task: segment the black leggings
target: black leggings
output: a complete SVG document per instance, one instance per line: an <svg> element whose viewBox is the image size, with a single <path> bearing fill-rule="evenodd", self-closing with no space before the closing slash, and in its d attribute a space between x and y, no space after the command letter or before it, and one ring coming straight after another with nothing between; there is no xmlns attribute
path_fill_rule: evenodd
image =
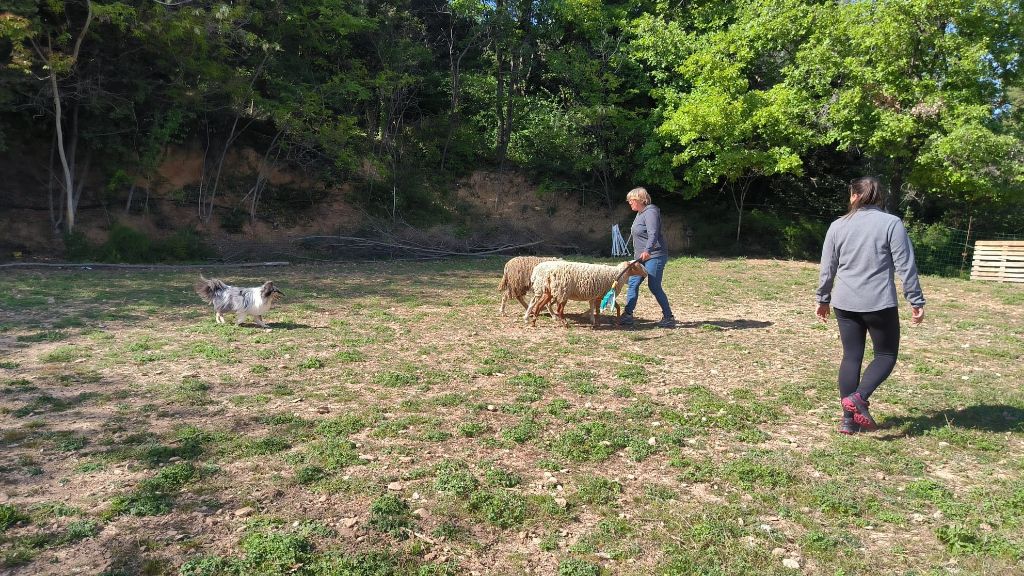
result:
<svg viewBox="0 0 1024 576"><path fill-rule="evenodd" d="M840 365L838 380L840 399L857 391L866 401L874 391L891 373L896 363L900 338L900 328L898 310L895 306L887 309L871 312L853 312L835 309L843 350L843 358ZM863 361L867 334L870 334L873 346L874 357L861 376L861 365Z"/></svg>

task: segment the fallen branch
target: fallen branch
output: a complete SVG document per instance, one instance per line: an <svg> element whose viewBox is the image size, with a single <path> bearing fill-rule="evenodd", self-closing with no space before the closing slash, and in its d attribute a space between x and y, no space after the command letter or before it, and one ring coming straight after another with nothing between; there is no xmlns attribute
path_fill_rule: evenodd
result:
<svg viewBox="0 0 1024 576"><path fill-rule="evenodd" d="M104 263L54 263L32 262L20 262L0 264L0 268L70 268L93 269L182 269L223 267L239 267L243 268L256 267L265 267L288 266L291 262L283 261L277 262L239 263L178 264L126 264Z"/></svg>
<svg viewBox="0 0 1024 576"><path fill-rule="evenodd" d="M319 247L364 247L371 246L389 249L430 254L434 257L455 256L482 256L520 249L542 244L543 240L517 245L507 245L469 252L429 247L406 243L380 241L365 238L342 236L310 236L297 239L304 245L315 245Z"/></svg>

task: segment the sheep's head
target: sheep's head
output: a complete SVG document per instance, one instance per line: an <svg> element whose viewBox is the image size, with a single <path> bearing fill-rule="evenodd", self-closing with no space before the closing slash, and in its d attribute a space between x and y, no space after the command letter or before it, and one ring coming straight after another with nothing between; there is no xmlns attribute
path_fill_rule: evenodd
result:
<svg viewBox="0 0 1024 576"><path fill-rule="evenodd" d="M647 273L646 269L642 263L634 261L627 261L619 264L617 268L620 272L613 284L613 289L617 294L621 288L628 283L630 276L639 276L643 278L647 278Z"/></svg>
<svg viewBox="0 0 1024 576"><path fill-rule="evenodd" d="M627 263L628 267L627 272L623 275L627 277L634 276L639 276L642 278L646 278L648 274L646 269L643 263L634 261Z"/></svg>

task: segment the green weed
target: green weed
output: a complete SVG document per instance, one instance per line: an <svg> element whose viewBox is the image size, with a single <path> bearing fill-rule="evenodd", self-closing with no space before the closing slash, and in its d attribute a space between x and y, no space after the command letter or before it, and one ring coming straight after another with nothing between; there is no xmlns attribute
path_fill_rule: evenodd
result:
<svg viewBox="0 0 1024 576"><path fill-rule="evenodd" d="M468 504L470 511L475 512L488 522L500 528L507 529L522 525L526 518L528 506L526 499L518 493L503 489L495 489L493 490L481 490L472 494Z"/></svg>
<svg viewBox="0 0 1024 576"><path fill-rule="evenodd" d="M601 572L600 567L596 565L581 559L570 558L559 563L558 570L558 576L600 576Z"/></svg>
<svg viewBox="0 0 1024 576"><path fill-rule="evenodd" d="M602 505L615 502L623 490L622 486L619 482L600 477L592 477L581 483L575 497L582 503Z"/></svg>
<svg viewBox="0 0 1024 576"><path fill-rule="evenodd" d="M437 465L434 486L438 492L451 494L459 496L467 496L476 489L478 482L469 467L463 460L446 459Z"/></svg>
<svg viewBox="0 0 1024 576"><path fill-rule="evenodd" d="M40 356L40 361L47 363L68 363L80 358L86 358L91 355L88 351L76 346L71 345L69 346L60 346L51 351Z"/></svg>
<svg viewBox="0 0 1024 576"><path fill-rule="evenodd" d="M13 505L7 504L0 504L0 533L4 532L11 526L19 522L29 520L28 516L17 510Z"/></svg>
<svg viewBox="0 0 1024 576"><path fill-rule="evenodd" d="M389 494L377 499L372 503L370 509L369 526L377 531L391 534L399 538L406 538L406 532L413 524L411 512L407 503L397 496Z"/></svg>

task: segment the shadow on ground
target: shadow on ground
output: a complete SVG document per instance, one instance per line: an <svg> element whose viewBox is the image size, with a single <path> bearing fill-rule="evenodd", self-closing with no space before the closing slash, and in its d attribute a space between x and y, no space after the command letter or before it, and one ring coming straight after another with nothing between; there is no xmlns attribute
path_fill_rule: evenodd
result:
<svg viewBox="0 0 1024 576"><path fill-rule="evenodd" d="M890 433L879 438L886 441L907 436L920 436L931 430L942 428L948 425L965 429L992 432L1024 432L1024 409L1003 404L989 405L982 404L961 409L948 409L917 416L899 416L885 419L884 428Z"/></svg>
<svg viewBox="0 0 1024 576"><path fill-rule="evenodd" d="M753 330L761 328L766 328L772 325L773 323L760 320L695 320L692 322L676 322L676 328L694 328L706 330ZM656 324L647 325L652 328L657 328Z"/></svg>

